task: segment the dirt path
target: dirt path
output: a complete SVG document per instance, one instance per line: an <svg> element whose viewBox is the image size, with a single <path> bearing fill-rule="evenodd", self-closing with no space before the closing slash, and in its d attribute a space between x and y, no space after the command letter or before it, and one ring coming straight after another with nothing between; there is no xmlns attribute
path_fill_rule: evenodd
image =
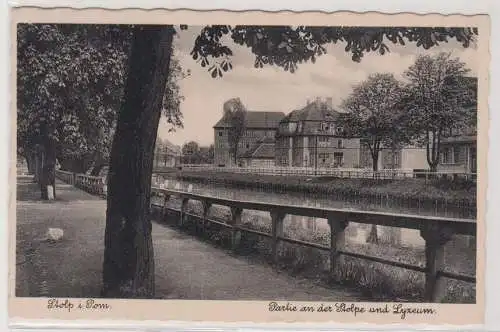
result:
<svg viewBox="0 0 500 332"><path fill-rule="evenodd" d="M16 295L23 297L29 296L34 297L44 296L59 297L98 297L101 284L103 241L105 222L105 201L65 184L57 183L58 201L47 203L39 202L37 188L27 177L19 177L17 188L18 192L17 211L17 236ZM342 301L360 299L359 294L343 289L328 289L318 285L310 280L296 278L276 271L270 267L250 262L242 257L236 257L226 252L162 225L153 223L153 237L155 252L156 276L156 292L159 297L173 299L236 300L267 300ZM64 240L53 244L40 241L49 227L56 227L64 229Z"/></svg>

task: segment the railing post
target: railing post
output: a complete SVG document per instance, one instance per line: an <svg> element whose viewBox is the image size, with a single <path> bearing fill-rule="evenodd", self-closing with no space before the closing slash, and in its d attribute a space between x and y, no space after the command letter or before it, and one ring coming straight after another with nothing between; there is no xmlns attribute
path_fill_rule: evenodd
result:
<svg viewBox="0 0 500 332"><path fill-rule="evenodd" d="M170 199L170 195L166 193L164 193L164 198L161 213L161 219L164 220L166 211L166 207L168 202Z"/></svg>
<svg viewBox="0 0 500 332"><path fill-rule="evenodd" d="M278 247L280 238L284 236L284 232L283 223L286 214L281 211L271 211L272 225L272 248L273 260L276 265L278 262Z"/></svg>
<svg viewBox="0 0 500 332"><path fill-rule="evenodd" d="M235 250L239 247L241 240L241 232L239 229L241 222L242 208L236 207L231 207L231 218L230 223L232 227L231 232L231 246L233 250Z"/></svg>
<svg viewBox="0 0 500 332"><path fill-rule="evenodd" d="M334 216L329 216L328 221L330 228L330 273L332 276L335 274L336 266L343 263L342 261L342 257L339 252L345 249L345 230L348 225L348 221L341 217L333 215Z"/></svg>
<svg viewBox="0 0 500 332"><path fill-rule="evenodd" d="M189 199L184 197L182 199L180 215L179 226L182 227L183 227L185 223L185 219L187 210L187 207Z"/></svg>
<svg viewBox="0 0 500 332"><path fill-rule="evenodd" d="M445 245L451 238L454 232L449 228L443 227L434 223L429 223L431 224L424 225L420 232L421 235L425 242L426 271L425 286L425 301L436 303L441 301L445 294L446 287L444 279L439 276L439 272L444 268L445 252Z"/></svg>
<svg viewBox="0 0 500 332"><path fill-rule="evenodd" d="M210 211L211 205L212 205L211 202L204 200L202 201L203 209L203 215L201 227L200 231L203 236L205 233L206 226L208 222L208 215Z"/></svg>

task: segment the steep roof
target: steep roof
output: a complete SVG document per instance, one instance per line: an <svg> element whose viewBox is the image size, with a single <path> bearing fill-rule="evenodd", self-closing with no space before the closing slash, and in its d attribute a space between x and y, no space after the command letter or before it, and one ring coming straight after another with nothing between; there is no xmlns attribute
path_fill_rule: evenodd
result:
<svg viewBox="0 0 500 332"><path fill-rule="evenodd" d="M338 117L340 113L325 103L316 101L309 104L301 109L295 110L288 114L281 122L287 122L310 121L335 121Z"/></svg>
<svg viewBox="0 0 500 332"><path fill-rule="evenodd" d="M283 112L278 112L256 111L247 111L245 119L247 128L264 129L274 129L278 127L279 123L285 115ZM223 117L215 124L213 128L227 128L232 127Z"/></svg>

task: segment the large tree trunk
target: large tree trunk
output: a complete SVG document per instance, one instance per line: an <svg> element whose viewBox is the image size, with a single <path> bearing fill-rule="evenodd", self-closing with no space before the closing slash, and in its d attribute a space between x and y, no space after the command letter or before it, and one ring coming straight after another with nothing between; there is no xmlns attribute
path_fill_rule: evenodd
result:
<svg viewBox="0 0 500 332"><path fill-rule="evenodd" d="M367 143L367 145L369 149L371 158L372 158L372 167L373 173L374 171L373 177L376 177L376 173L378 170L378 163L380 148L379 144L377 141L373 141L373 144Z"/></svg>
<svg viewBox="0 0 500 332"><path fill-rule="evenodd" d="M42 154L41 171L39 174L39 182L41 193L41 198L44 200L51 200L55 199L56 195L55 188L55 175L56 157L56 153L55 144L52 139L46 138L44 141L43 151Z"/></svg>
<svg viewBox="0 0 500 332"><path fill-rule="evenodd" d="M149 218L151 182L154 149L161 112L162 101L169 72L172 40L174 32L172 26L137 26L134 31L134 38L129 61L129 70L124 95L124 100L119 115L111 151L107 203L102 296L116 298L154 298L154 257L151 233L151 222Z"/></svg>
<svg viewBox="0 0 500 332"><path fill-rule="evenodd" d="M38 183L40 179L42 166L43 160L43 151L40 150L42 149L37 148L34 153L34 161L35 163L34 168L35 172L34 173L33 182Z"/></svg>
<svg viewBox="0 0 500 332"><path fill-rule="evenodd" d="M426 149L427 159L431 173L437 173L437 168L439 164L441 136L441 130L437 131L439 132L433 131L431 132L427 131L427 140Z"/></svg>

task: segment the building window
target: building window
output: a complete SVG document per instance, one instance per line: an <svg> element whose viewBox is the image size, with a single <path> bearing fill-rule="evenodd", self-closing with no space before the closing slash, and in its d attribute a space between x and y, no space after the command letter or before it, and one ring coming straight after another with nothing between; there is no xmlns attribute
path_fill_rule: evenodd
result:
<svg viewBox="0 0 500 332"><path fill-rule="evenodd" d="M319 158L323 164L324 163L329 159L329 154L327 153L319 153Z"/></svg>
<svg viewBox="0 0 500 332"><path fill-rule="evenodd" d="M221 131L218 133L220 137L223 136L223 132Z"/></svg>
<svg viewBox="0 0 500 332"><path fill-rule="evenodd" d="M328 142L329 140L329 138L325 136L319 136L318 139L319 142Z"/></svg>
<svg viewBox="0 0 500 332"><path fill-rule="evenodd" d="M335 152L334 155L334 167L339 167L343 165L343 153L341 152Z"/></svg>
<svg viewBox="0 0 500 332"><path fill-rule="evenodd" d="M329 131L329 124L325 122L324 122L322 123L321 124L321 131L325 132Z"/></svg>
<svg viewBox="0 0 500 332"><path fill-rule="evenodd" d="M453 158L452 149L451 147L447 147L443 149L442 158L443 165L444 164L452 164L453 162Z"/></svg>
<svg viewBox="0 0 500 332"><path fill-rule="evenodd" d="M247 150L250 146L250 144L246 144L246 145Z"/></svg>
<svg viewBox="0 0 500 332"><path fill-rule="evenodd" d="M453 149L453 163L455 163L455 164L460 162L460 149L457 147Z"/></svg>
<svg viewBox="0 0 500 332"><path fill-rule="evenodd" d="M337 142L337 148L342 149L343 147L343 142L340 138Z"/></svg>

